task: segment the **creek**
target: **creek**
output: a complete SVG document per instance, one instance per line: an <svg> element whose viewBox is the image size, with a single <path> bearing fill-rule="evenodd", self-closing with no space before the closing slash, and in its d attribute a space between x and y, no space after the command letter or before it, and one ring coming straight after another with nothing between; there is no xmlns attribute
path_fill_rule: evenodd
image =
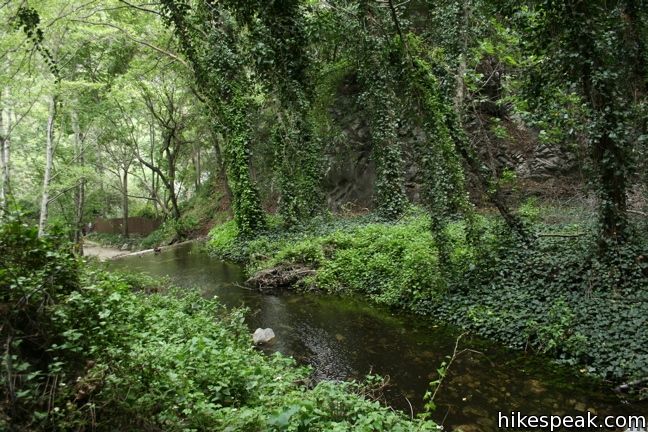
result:
<svg viewBox="0 0 648 432"><path fill-rule="evenodd" d="M251 331L258 327L271 327L277 338L263 350L294 357L299 363L311 365L315 379L347 380L361 379L369 373L378 374L388 379L389 383L384 392L385 403L408 414L420 412L423 406L423 395L437 376L436 370L453 352L459 331L436 323L430 319L391 311L359 299L287 292L274 295L262 294L244 287L245 274L241 266L212 259L198 242L166 250L159 254L148 254L121 258L105 264L112 269L142 272L158 277L168 276L177 286L198 289L206 297L218 297L227 307L248 307L247 323ZM459 349L470 348L454 361L438 393L433 418L450 429L461 427L464 432L489 432L497 430L498 410L507 413L518 411L528 415L548 414L558 415L581 414L588 410L598 415L648 415L648 401L634 402L623 399L601 384L581 375L573 369L555 365L546 358L507 349L497 344L476 338L466 337L461 340Z"/></svg>

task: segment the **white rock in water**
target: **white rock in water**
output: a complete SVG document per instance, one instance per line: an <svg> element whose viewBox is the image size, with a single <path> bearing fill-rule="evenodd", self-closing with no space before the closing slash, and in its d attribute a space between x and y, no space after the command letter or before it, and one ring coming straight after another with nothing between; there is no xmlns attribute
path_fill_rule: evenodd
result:
<svg viewBox="0 0 648 432"><path fill-rule="evenodd" d="M122 252L123 251L129 250L129 245L128 243L124 243L121 248Z"/></svg>
<svg viewBox="0 0 648 432"><path fill-rule="evenodd" d="M253 341L255 345L267 343L271 341L275 338L275 334L271 328L262 329L258 327L253 334Z"/></svg>

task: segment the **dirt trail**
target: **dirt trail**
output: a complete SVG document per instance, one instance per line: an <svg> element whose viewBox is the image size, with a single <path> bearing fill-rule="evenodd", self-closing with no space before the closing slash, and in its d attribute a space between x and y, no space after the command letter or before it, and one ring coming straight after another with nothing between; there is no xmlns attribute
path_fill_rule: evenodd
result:
<svg viewBox="0 0 648 432"><path fill-rule="evenodd" d="M83 251L85 256L92 256L96 257L101 261L103 261L117 257L129 254L129 251L123 251L119 249L110 247L106 247L93 242L88 241L84 241L83 247Z"/></svg>
<svg viewBox="0 0 648 432"><path fill-rule="evenodd" d="M165 250L179 246L197 241L201 241L204 239L193 239L167 246L163 246L156 249L147 249L133 252L128 250L124 251L117 248L103 246L91 241L84 241L84 255L97 257L100 261L104 261L125 256L133 256L164 251Z"/></svg>

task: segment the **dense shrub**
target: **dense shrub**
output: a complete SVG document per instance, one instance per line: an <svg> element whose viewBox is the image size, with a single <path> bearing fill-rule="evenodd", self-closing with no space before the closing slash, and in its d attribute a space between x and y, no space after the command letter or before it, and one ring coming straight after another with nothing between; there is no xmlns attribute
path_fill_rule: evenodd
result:
<svg viewBox="0 0 648 432"><path fill-rule="evenodd" d="M65 246L62 235L54 234L39 238L37 228L23 224L20 216L6 216L0 226L0 314L2 321L0 332L2 340L2 365L0 373L3 384L4 411L15 417L38 419L47 401L42 394L48 391L47 385L49 377L58 376L60 370L58 352L51 349L65 337L57 326L52 313L54 308L79 289L79 279L77 271L78 262Z"/></svg>

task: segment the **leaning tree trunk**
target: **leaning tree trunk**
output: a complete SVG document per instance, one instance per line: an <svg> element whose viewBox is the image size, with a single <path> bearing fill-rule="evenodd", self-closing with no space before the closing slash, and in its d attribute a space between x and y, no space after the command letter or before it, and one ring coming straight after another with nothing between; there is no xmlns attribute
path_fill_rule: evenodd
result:
<svg viewBox="0 0 648 432"><path fill-rule="evenodd" d="M54 125L56 114L56 97L51 95L49 103L49 110L47 126L47 135L45 161L45 168L43 182L43 187L41 200L38 235L41 236L45 233L45 227L48 217L49 189L53 160Z"/></svg>

